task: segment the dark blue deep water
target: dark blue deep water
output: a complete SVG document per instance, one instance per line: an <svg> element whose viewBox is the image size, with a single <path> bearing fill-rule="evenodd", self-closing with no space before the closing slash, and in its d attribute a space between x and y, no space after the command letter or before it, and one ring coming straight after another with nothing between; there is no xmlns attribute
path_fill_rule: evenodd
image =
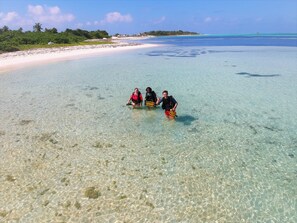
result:
<svg viewBox="0 0 297 223"><path fill-rule="evenodd" d="M207 35L185 36L173 36L155 37L144 40L141 40L141 42L145 43L168 44L178 46L282 46L297 47L297 34L272 34L270 35Z"/></svg>

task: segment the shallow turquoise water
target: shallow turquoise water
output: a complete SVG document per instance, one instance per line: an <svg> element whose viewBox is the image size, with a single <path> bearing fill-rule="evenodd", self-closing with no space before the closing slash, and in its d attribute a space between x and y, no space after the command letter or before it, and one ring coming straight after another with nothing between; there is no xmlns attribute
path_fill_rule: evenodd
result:
<svg viewBox="0 0 297 223"><path fill-rule="evenodd" d="M51 221L80 222L176 222L296 222L297 133L297 80L296 47L187 47L164 46L160 47L56 63L0 75L0 105L1 187L1 218L10 221L32 222L37 219L41 222ZM174 96L179 104L177 111L179 117L174 121L168 121L164 116L162 109L132 109L124 104L135 87L139 87L143 94L147 86L151 86L159 96L165 88ZM93 199L87 197L85 193L90 186L100 191L100 197Z"/></svg>

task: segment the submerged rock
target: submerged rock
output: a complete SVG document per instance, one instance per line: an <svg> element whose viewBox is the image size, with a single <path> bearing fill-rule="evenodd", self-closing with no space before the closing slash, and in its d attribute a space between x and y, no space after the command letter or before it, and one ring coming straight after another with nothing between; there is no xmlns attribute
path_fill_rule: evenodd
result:
<svg viewBox="0 0 297 223"><path fill-rule="evenodd" d="M110 143L104 143L97 141L93 146L96 148L111 148L113 145Z"/></svg>
<svg viewBox="0 0 297 223"><path fill-rule="evenodd" d="M8 212L6 211L0 211L0 216L4 218L5 217L7 216Z"/></svg>
<svg viewBox="0 0 297 223"><path fill-rule="evenodd" d="M6 178L6 180L10 182L14 182L16 180L13 176L9 175L7 175Z"/></svg>
<svg viewBox="0 0 297 223"><path fill-rule="evenodd" d="M289 157L294 158L294 153L293 155L292 153L288 155Z"/></svg>
<svg viewBox="0 0 297 223"><path fill-rule="evenodd" d="M39 139L42 141L47 141L51 139L51 137L56 133L54 132L52 133L42 133Z"/></svg>
<svg viewBox="0 0 297 223"><path fill-rule="evenodd" d="M81 205L77 200L74 205L77 209L81 209Z"/></svg>
<svg viewBox="0 0 297 223"><path fill-rule="evenodd" d="M151 208L154 209L155 207L151 202L147 201L145 204Z"/></svg>
<svg viewBox="0 0 297 223"><path fill-rule="evenodd" d="M26 125L31 123L32 122L34 121L32 120L21 120L19 124L22 125Z"/></svg>
<svg viewBox="0 0 297 223"><path fill-rule="evenodd" d="M84 193L85 197L88 197L90 199L97 199L100 195L101 197L101 195L100 191L96 190L95 187L90 187L86 188L86 189Z"/></svg>
<svg viewBox="0 0 297 223"><path fill-rule="evenodd" d="M100 88L96 87L90 87L89 90L98 90Z"/></svg>

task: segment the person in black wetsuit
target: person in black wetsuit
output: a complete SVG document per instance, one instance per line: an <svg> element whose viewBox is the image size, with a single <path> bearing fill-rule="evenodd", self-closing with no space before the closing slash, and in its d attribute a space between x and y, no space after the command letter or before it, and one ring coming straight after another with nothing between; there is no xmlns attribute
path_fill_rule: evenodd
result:
<svg viewBox="0 0 297 223"><path fill-rule="evenodd" d="M153 91L151 87L147 87L146 90L145 101L145 105L149 106L147 107L152 107L156 105L157 100L157 96L155 92ZM148 102L150 103L147 103Z"/></svg>
<svg viewBox="0 0 297 223"><path fill-rule="evenodd" d="M176 100L172 97L174 96L168 96L168 91L166 90L165 89L162 93L163 97L158 99L156 103L157 105L161 103L162 103L162 109L166 110L165 111L165 114L168 118L172 116L170 113L172 111L175 115L176 108L178 104ZM173 118L176 116L172 117Z"/></svg>

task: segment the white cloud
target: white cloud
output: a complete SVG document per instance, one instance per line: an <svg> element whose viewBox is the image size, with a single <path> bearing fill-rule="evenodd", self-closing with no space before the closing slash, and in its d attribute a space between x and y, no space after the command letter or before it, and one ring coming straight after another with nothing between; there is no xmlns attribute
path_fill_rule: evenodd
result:
<svg viewBox="0 0 297 223"><path fill-rule="evenodd" d="M0 17L1 22L6 23L4 22L9 23L13 21L17 18L18 18L18 14L17 13L13 11L14 12L9 12L5 14L6 13L2 13L1 12Z"/></svg>
<svg viewBox="0 0 297 223"><path fill-rule="evenodd" d="M218 17L214 17L208 16L209 17L205 17L203 20L204 23L211 23L216 22L221 20L222 19Z"/></svg>
<svg viewBox="0 0 297 223"><path fill-rule="evenodd" d="M41 5L37 5L35 6L29 5L28 8L28 13L33 15L40 16L38 15L42 15L44 14L44 10L42 6Z"/></svg>
<svg viewBox="0 0 297 223"><path fill-rule="evenodd" d="M125 22L128 23L133 21L133 19L131 15L130 14L122 15L121 13L117 12L111 12L107 14L106 14L105 18L99 23L103 24L110 23Z"/></svg>
<svg viewBox="0 0 297 223"><path fill-rule="evenodd" d="M62 13L61 12L61 11L59 7L55 6L54 7L50 7L49 10L50 14L54 15Z"/></svg>
<svg viewBox="0 0 297 223"><path fill-rule="evenodd" d="M75 19L74 15L70 14L63 14L58 6L50 7L37 5L35 6L29 5L28 8L29 17L31 17L35 22L39 22L49 24L55 25L53 24L58 23L70 22L74 20Z"/></svg>
<svg viewBox="0 0 297 223"><path fill-rule="evenodd" d="M42 23L43 26L57 26L57 24L60 24L70 22L74 20L75 18L73 14L67 13L62 13L61 9L57 6L50 7L46 6L38 5L28 5L27 10L27 14L25 15L20 15L16 12L13 11L5 13L3 12L0 13L0 26L4 25L11 26L15 28L16 28L20 26L24 27L29 27L31 28L36 22Z"/></svg>
<svg viewBox="0 0 297 223"><path fill-rule="evenodd" d="M24 23L20 17L17 12L13 11L5 13L1 12L0 15L0 26L11 26L12 24L15 25L20 24L24 24Z"/></svg>
<svg viewBox="0 0 297 223"><path fill-rule="evenodd" d="M204 17L204 22L207 23L214 21L213 20L213 18L211 17L206 17L205 19Z"/></svg>
<svg viewBox="0 0 297 223"><path fill-rule="evenodd" d="M155 21L154 20L154 24L159 24L165 21L166 19L165 15L164 17L163 15L162 17Z"/></svg>

